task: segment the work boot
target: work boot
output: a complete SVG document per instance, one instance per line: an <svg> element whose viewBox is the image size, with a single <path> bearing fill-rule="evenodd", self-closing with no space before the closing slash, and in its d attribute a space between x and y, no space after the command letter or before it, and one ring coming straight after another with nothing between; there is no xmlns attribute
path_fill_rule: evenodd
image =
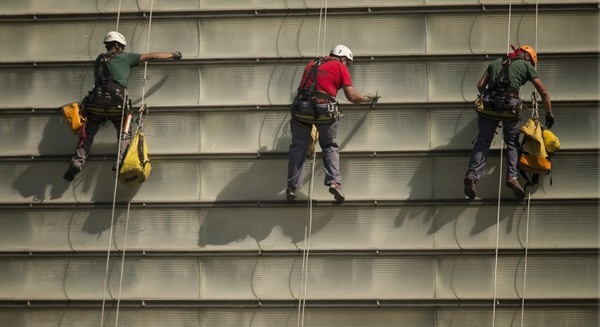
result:
<svg viewBox="0 0 600 327"><path fill-rule="evenodd" d="M297 197L295 193L296 192L296 188L292 187L287 187L286 190L286 200L291 203L296 201Z"/></svg>
<svg viewBox="0 0 600 327"><path fill-rule="evenodd" d="M344 201L345 199L345 195L343 194L341 184L334 182L333 182L330 184L329 191L334 197L336 201L336 202L340 203Z"/></svg>
<svg viewBox="0 0 600 327"><path fill-rule="evenodd" d="M467 175L464 180L464 192L466 196L470 199L474 199L476 196L476 191L474 178L470 175Z"/></svg>
<svg viewBox="0 0 600 327"><path fill-rule="evenodd" d="M73 181L75 176L81 171L81 168L77 166L70 166L68 170L63 174L63 178L68 181Z"/></svg>
<svg viewBox="0 0 600 327"><path fill-rule="evenodd" d="M505 185L510 188L513 192L513 193L517 198L522 199L525 197L525 192L524 190L519 183L517 178L515 177L508 177L506 182Z"/></svg>

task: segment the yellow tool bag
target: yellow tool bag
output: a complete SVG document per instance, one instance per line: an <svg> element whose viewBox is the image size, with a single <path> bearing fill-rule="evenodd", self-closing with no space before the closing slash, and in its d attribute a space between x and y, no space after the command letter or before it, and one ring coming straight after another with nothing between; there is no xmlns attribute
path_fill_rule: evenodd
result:
<svg viewBox="0 0 600 327"><path fill-rule="evenodd" d="M306 155L308 158L312 158L316 150L316 145L319 137L319 133L317 128L313 123L312 125L310 140L308 146Z"/></svg>
<svg viewBox="0 0 600 327"><path fill-rule="evenodd" d="M120 182L127 186L134 186L143 183L148 177L151 171L151 167L149 157L147 144L143 132L138 130L134 136L128 148L124 159L119 171L119 176L118 178Z"/></svg>
<svg viewBox="0 0 600 327"><path fill-rule="evenodd" d="M84 118L80 114L80 108L77 102L73 102L73 103L66 105L62 107L62 113L65 119L73 134L78 134L84 122Z"/></svg>
<svg viewBox="0 0 600 327"><path fill-rule="evenodd" d="M521 148L518 165L519 169L525 172L536 174L549 173L552 169L551 161L544 142L542 128L541 124L538 119L530 118L526 124L520 127L520 131L525 135Z"/></svg>

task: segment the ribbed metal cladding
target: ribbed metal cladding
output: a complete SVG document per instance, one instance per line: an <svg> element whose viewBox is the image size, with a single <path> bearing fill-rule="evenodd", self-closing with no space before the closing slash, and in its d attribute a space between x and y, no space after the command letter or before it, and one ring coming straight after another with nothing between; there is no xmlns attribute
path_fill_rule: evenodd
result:
<svg viewBox="0 0 600 327"><path fill-rule="evenodd" d="M155 0L149 51L183 51L181 63L149 63L144 100L151 108L144 124L152 162L151 178L138 188L117 187L113 217L115 129L103 126L84 171L71 184L61 179L77 140L68 130L57 108L82 98L92 85L91 62L102 49L103 34L115 28L119 1L32 1L3 2L0 29L5 46L0 59L0 226L0 321L3 326L98 326L105 277L107 281L106 326L115 326L117 299L121 293L119 326L177 326L252 327L297 326L303 251L306 237L309 174L299 192L300 202L291 206L283 200L289 141L289 106L305 62L315 55L321 1ZM340 95L344 115L339 132L343 183L348 202L337 206L323 184L321 156L317 155L308 276L308 291L304 327L396 326L447 327L518 326L523 314L524 326L596 326L598 321L598 212L599 186L597 1L540 0L540 13L536 21L534 0L513 3L510 42L536 44L540 57L538 71L551 94L561 148L552 158L555 170L532 189L530 210L504 187L497 191L504 169L500 161L501 139L496 137L484 176L477 185L481 200L465 201L461 185L476 131L476 116L471 104L477 93L475 86L488 62L506 52L508 2L498 0L408 1L372 0L367 3L330 0L325 51L338 42L350 46L357 58L350 68L356 88L362 92L378 92L383 96L375 109L350 104ZM119 29L128 39L127 51L146 52L150 0L123 0ZM133 70L129 91L137 107L142 103L143 68ZM112 250L108 276L105 272L108 249ZM526 100L533 89L530 85L522 90ZM495 267L495 248L498 235L498 263Z"/></svg>
<svg viewBox="0 0 600 327"><path fill-rule="evenodd" d="M492 310L485 308L440 308L331 308L321 309L308 307L305 312L304 325L312 327L357 327L361 326L384 327L396 327L401 323L416 327L428 327L432 326L459 327L470 326L474 320L485 326L492 324ZM217 327L266 327L279 326L290 327L297 326L299 320L297 308L235 308L231 309L215 308L152 308L147 306L142 309L138 308L122 308L119 313L119 324L134 327L159 327L169 325L200 327L210 326ZM53 326L60 323L67 326L75 325L85 327L93 327L98 325L99 314L98 309L76 308L67 310L55 309L46 309L8 310L0 311L0 319L15 326L21 325L32 326ZM524 316L524 323L528 325L551 326L558 322L567 326L595 327L598 316L596 308L584 308L554 307L529 308ZM520 308L511 307L507 308L499 306L496 313L496 324L510 326L521 319ZM115 320L115 311L111 308L106 315L107 324L112 324Z"/></svg>
<svg viewBox="0 0 600 327"><path fill-rule="evenodd" d="M287 158L241 159L216 158L212 159L183 159L153 159L151 177L140 187L117 189L116 200L123 201L237 201L284 200ZM462 182L468 159L466 154L461 156L382 156L342 157L341 173L349 200L427 200L463 199ZM0 194L4 202L25 203L35 202L50 203L81 202L112 202L114 189L114 178L111 172L113 160L89 161L75 183L68 183L60 179L69 162L55 161L7 161L2 163ZM572 153L556 154L553 159L554 168L552 176L542 176L540 184L534 187L533 199L562 199L597 198L598 186L598 167L597 152L588 152L583 154ZM499 157L491 157L487 166L489 170L478 185L479 196L484 199L496 198L499 169ZM323 185L324 173L321 162L316 162L314 200L330 200L331 196ZM305 187L299 190L300 199L307 199L310 164L308 160ZM512 198L512 192L503 188L501 197Z"/></svg>
<svg viewBox="0 0 600 327"><path fill-rule="evenodd" d="M363 256L342 255L322 256L316 254L309 260L307 292L312 300L356 300L369 299L392 300L451 300L492 298L494 289L493 278L497 278L498 298L515 300L522 297L523 267L523 255L501 255L496 269L493 255L411 255ZM109 266L108 285L108 297L115 300L120 293L123 300L294 300L300 296L300 282L302 278L302 254L292 256L266 256L148 257L130 256L125 259L123 269L123 285L119 284L122 261L116 256ZM56 257L6 257L0 262L3 272L1 300L97 300L103 298L106 258L99 255L94 257L78 256ZM551 254L530 254L528 261L526 298L531 299L595 299L598 286L598 258L596 254L576 254L568 256Z"/></svg>
<svg viewBox="0 0 600 327"><path fill-rule="evenodd" d="M152 109L144 124L148 143L152 155L253 153L270 154L287 152L291 137L289 130L289 108L276 109L243 107L237 109L215 108L206 112L187 107L176 110L172 108ZM364 108L342 108L344 116L339 127L338 138L342 152L435 151L469 151L476 136L476 116L473 107L468 103L456 105L447 104L409 105L396 105L384 106L371 110ZM56 110L5 112L0 112L0 123L4 128L0 130L0 158L19 156L72 156L77 138L69 130L64 120ZM596 102L558 102L552 109L561 122L552 130L559 136L562 150L589 150L597 148L598 136L594 133L600 128L598 107ZM116 145L115 129L108 127L100 130L93 146L93 156L114 154ZM494 150L501 146L498 138L493 145ZM526 111L523 118L524 123L530 113Z"/></svg>
<svg viewBox="0 0 600 327"><path fill-rule="evenodd" d="M251 253L282 251L294 252L304 248L304 226L306 222L306 206L250 205L207 207L210 203L195 207L183 204L160 205L136 203L129 211L121 206L116 208L112 249L159 254L170 251L193 254L230 253ZM458 203L434 204L383 203L336 207L324 204L315 207L311 243L312 251L356 251L374 255L378 251L451 251L491 249L495 247L497 206L493 203L469 206ZM65 204L57 208L47 205L38 205L28 208L0 208L0 245L4 254L63 252L70 253L101 252L107 249L112 208L108 205L85 208ZM535 250L559 250L596 249L598 242L598 204L593 201L583 203L563 202L550 205L546 202L533 202L528 222L526 210L518 202L501 206L500 247L506 250L520 250L526 247ZM526 237L527 222L530 226L529 238ZM125 240L125 228L129 231Z"/></svg>

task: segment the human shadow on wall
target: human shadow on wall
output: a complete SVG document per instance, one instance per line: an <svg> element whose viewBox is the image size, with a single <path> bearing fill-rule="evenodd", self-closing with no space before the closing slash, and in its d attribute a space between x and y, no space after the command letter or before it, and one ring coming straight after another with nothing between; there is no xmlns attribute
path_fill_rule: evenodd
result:
<svg viewBox="0 0 600 327"><path fill-rule="evenodd" d="M69 187L69 183L62 178L62 173L49 172L41 169L43 164L36 163L32 160L23 172L17 177L13 183L13 188L19 192L24 198L33 197L33 201L41 203L46 201L46 194L49 187L50 200L60 199ZM43 157L53 156L57 154L57 148L61 148L66 142L70 142L68 146L70 150L75 148L76 137L69 137L70 132L61 120L60 115L57 110L56 114L52 115L43 130L41 140L38 146L38 153ZM65 162L65 170L69 163Z"/></svg>
<svg viewBox="0 0 600 327"><path fill-rule="evenodd" d="M224 210L209 209L198 233L198 243L200 247L225 245L235 242L240 242L250 237L260 246L260 242L266 239L276 229L289 238L293 245L304 240L305 234L307 201L298 201L298 203L288 205L298 210L279 210L275 207L260 209L269 211L264 215L249 215L252 217L244 217L243 209L232 206L230 210L232 214L218 214ZM272 194L284 201L286 196L284 192L287 169L287 160L283 161L285 166L280 169L268 171L262 164L269 164L268 159L262 160L255 160L250 167L231 180L219 193L214 200L218 203L235 202L270 202L260 198L262 193L266 197ZM280 133L274 142L273 151L264 146L259 149L259 153L279 152L283 147L288 148L290 139L289 127L281 126ZM330 214L320 212L315 214L312 226L312 233L314 234L328 224L332 218ZM261 189L253 194L248 194L248 185L254 185ZM265 182L261 179L265 173L274 174L269 176L273 181ZM287 120L281 123L289 126ZM293 216L286 216L286 213L293 213ZM302 193L299 198L307 198ZM305 180L310 177L305 175Z"/></svg>
<svg viewBox="0 0 600 327"><path fill-rule="evenodd" d="M443 216L437 208L429 212L425 212L424 218L423 206L406 206L401 208L395 221L395 227L401 227L407 219L413 219L423 217L424 222L430 225L427 233L432 234L436 233L446 225L454 221L461 216L470 202L463 194L463 183L464 175L467 169L469 157L465 157L464 170L455 171L450 174L450 185L455 185L455 191L458 199L465 199L463 210L443 210ZM431 172L436 167L427 160L424 160L421 166L417 168L414 177L408 182L411 189L408 200L427 200L422 197L423 194L431 194L431 189L436 188L436 181L432 179L431 184L423 183L421 176L431 175L433 177L437 176ZM440 150L466 148L472 149L472 144L466 145L464 140L470 140L475 141L478 132L477 121L477 117L475 114L473 119L463 128L455 133L452 139L445 145L434 148L432 150ZM485 210L481 210L479 205L475 219L475 224L471 231L471 235L477 234L496 224L496 217L491 218L487 215ZM501 214L500 220L504 220L508 219L507 229L507 233L511 231L513 227L513 216L505 210ZM485 171L490 171L498 169L499 164L498 160L491 160L489 156L486 166ZM493 183L493 181L484 177L483 183ZM501 137L501 128L499 134L496 138Z"/></svg>

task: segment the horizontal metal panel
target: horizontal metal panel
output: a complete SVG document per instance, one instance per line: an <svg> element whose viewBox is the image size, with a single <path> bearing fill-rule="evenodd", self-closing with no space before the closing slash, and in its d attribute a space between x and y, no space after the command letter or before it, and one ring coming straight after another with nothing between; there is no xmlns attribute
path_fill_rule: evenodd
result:
<svg viewBox="0 0 600 327"><path fill-rule="evenodd" d="M201 112L197 111L155 112L150 107L150 115L145 117L144 130L152 154L250 153L287 152L291 139L289 128L290 116L288 110L250 110ZM341 152L354 151L382 152L386 151L470 150L477 133L476 115L473 107L461 108L414 109L378 108L373 110L365 109L342 109L344 115L338 128L338 140ZM72 134L64 119L57 111L53 113L5 114L0 116L0 156L35 155L72 155L78 138ZM559 138L562 150L585 149L600 149L598 134L600 113L596 105L573 105L569 106L555 106L553 110L556 121L553 131ZM91 155L104 155L116 153L117 138L113 127L107 123L95 137ZM501 135L497 135L492 148L500 148ZM524 111L523 124L530 115L529 111Z"/></svg>
<svg viewBox="0 0 600 327"><path fill-rule="evenodd" d="M478 12L459 14L440 13L412 14L348 15L327 17L327 49L316 49L319 24L319 16L272 16L197 18L160 19L152 22L150 45L148 42L148 19L124 20L118 27L128 40L128 50L136 52L158 51L181 51L185 58L216 58L311 57L325 53L336 43L342 43L350 46L355 56L381 56L431 54L494 54L506 52L506 38L508 19L507 14ZM2 61L8 62L31 61L57 61L95 59L98 53L104 51L102 41L106 32L115 28L113 20L64 22L46 21L0 24L0 35L5 35L9 43L17 45L5 50ZM538 53L594 52L598 50L598 39L594 33L599 20L597 11L568 11L564 12L546 12L538 17L538 29L543 31L537 39ZM510 39L516 46L518 42L535 44L535 12L513 14ZM56 47L56 38L68 39L71 46L64 49ZM73 30L82 31L74 36Z"/></svg>
<svg viewBox="0 0 600 327"><path fill-rule="evenodd" d="M491 308L446 308L442 307L430 308L417 307L408 309L399 308L314 308L308 307L303 311L303 327L397 327L399 322L414 327L476 327L492 325L492 318L498 326L512 326L521 320L521 308L497 307L493 313ZM134 309L121 307L118 316L118 325L132 327L154 327L175 326L198 327L294 327L298 325L298 308L246 308L218 309L186 308L145 308ZM95 308L59 309L46 309L28 308L26 309L0 309L0 320L12 327L52 327L62 324L62 326L97 327L100 320L100 309ZM544 307L526 307L523 321L526 326L581 327L597 327L598 311L594 308ZM115 327L116 309L108 308L105 312L104 327Z"/></svg>
<svg viewBox="0 0 600 327"><path fill-rule="evenodd" d="M307 0L295 2L280 0L262 0L258 1L238 0L223 1L219 0L180 0L160 1L142 0L106 1L84 2L77 0L32 0L25 2L5 1L2 6L6 8L4 14L56 13L99 13L116 12L120 10L130 12L147 12L151 9L157 11L204 10L242 10L255 9L259 10L268 9L317 9L323 7L323 2L319 0ZM405 0L400 3L394 0L370 0L366 3L362 2L350 2L342 0L330 0L326 3L329 8L364 7L382 7L442 5L459 5L506 4L505 0ZM595 3L595 0L579 0L575 1L563 0L521 0L518 4L568 4Z"/></svg>
<svg viewBox="0 0 600 327"><path fill-rule="evenodd" d="M486 256L381 256L375 257L355 256L309 256L307 280L307 299L347 300L356 299L492 299L494 291L494 276L497 276L497 297L503 299L516 299L521 298L524 266L523 256L512 255L500 256L496 275L494 255ZM120 258L115 257L110 261L107 298L114 299L120 292L122 300L291 300L298 299L302 277L302 255L291 257L284 256L268 257L205 257L153 258L127 257L122 268ZM7 257L0 262L4 277L0 281L3 291L0 295L1 300L99 300L103 298L106 257L69 257L62 258L27 258ZM533 255L528 256L526 295L528 299L598 299L598 257L594 255ZM124 283L119 289L120 272Z"/></svg>
<svg viewBox="0 0 600 327"><path fill-rule="evenodd" d="M146 81L146 103L150 105L176 106L181 105L255 105L270 104L283 105L291 103L305 62L292 63L221 64L165 64L149 65ZM477 93L475 86L488 63L477 60L415 60L359 62L351 66L354 85L361 92L380 92L382 103L473 101ZM38 67L34 68L8 68L0 70L0 86L5 92L1 108L40 107L58 107L73 101L79 101L93 85L92 67ZM554 100L598 100L598 60L594 56L577 60L558 58L546 60L538 71ZM144 68L135 68L129 82L129 92L135 103L139 103L142 92ZM529 98L532 87L529 82L522 90L525 97ZM340 91L339 96L342 103L347 103ZM60 87L55 83L61 80Z"/></svg>
<svg viewBox="0 0 600 327"><path fill-rule="evenodd" d="M308 223L306 206L181 208L165 207L134 207L128 211L118 206L115 211L113 234L110 238L110 228L113 215L111 209L46 209L40 208L0 210L0 252L58 252L107 251L111 237L111 248L129 251L284 251L294 251L305 247L305 228ZM496 232L499 227L499 246L503 249L568 249L596 248L599 242L598 204L534 204L530 207L528 223L527 209L520 204L502 205L500 209L500 224L497 228L498 210L497 205L426 205L345 207L313 207L310 250L435 250L494 249L496 245Z"/></svg>
<svg viewBox="0 0 600 327"><path fill-rule="evenodd" d="M287 159L179 159L152 159L152 171L150 177L139 187L129 188L119 185L116 194L117 201L192 201L283 200L287 169ZM418 157L378 157L369 158L341 158L341 172L347 200L463 199L463 180L469 158L465 156ZM62 175L69 163L36 161L30 162L8 161L0 163L0 201L11 203L41 202L46 203L75 202L113 202L115 177L111 174L112 161L90 161L72 184L63 180ZM551 179L542 177L540 187L535 187L532 199L557 199L598 198L598 158L596 154L566 154L553 157L552 186ZM497 198L498 182L498 157L490 157L484 175L477 185L480 198ZM317 157L313 198L319 200L333 200L326 187L321 186L324 176L321 160ZM306 199L308 188L308 174L311 170L310 160L306 162L306 188L298 190L299 198ZM502 198L512 199L513 195L508 188L502 187Z"/></svg>

